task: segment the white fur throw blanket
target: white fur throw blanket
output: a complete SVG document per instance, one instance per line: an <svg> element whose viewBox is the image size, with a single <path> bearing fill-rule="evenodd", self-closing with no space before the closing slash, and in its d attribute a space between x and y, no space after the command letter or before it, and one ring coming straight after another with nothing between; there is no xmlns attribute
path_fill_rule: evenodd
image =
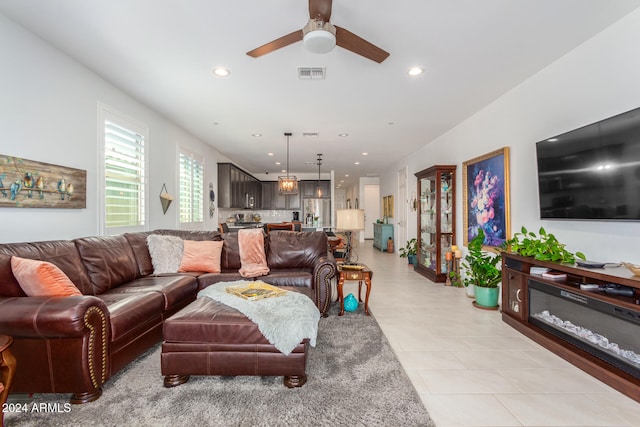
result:
<svg viewBox="0 0 640 427"><path fill-rule="evenodd" d="M320 312L308 296L295 292L287 291L285 295L281 296L256 300L247 300L226 292L226 287L236 285L246 284L249 282L241 281L223 282L209 286L198 293L198 298L207 297L236 309L246 316L257 325L259 330L269 342L285 355L289 355L293 350L303 339L308 338L311 346L315 347L320 316Z"/></svg>

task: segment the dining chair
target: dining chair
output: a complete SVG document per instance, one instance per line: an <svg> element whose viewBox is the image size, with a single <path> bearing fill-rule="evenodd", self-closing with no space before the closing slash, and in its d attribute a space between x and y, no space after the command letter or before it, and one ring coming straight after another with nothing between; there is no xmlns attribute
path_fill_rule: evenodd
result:
<svg viewBox="0 0 640 427"><path fill-rule="evenodd" d="M282 222L284 223L268 223L267 226L267 233L271 232L273 230L277 230L294 231L296 226L292 223L288 223Z"/></svg>

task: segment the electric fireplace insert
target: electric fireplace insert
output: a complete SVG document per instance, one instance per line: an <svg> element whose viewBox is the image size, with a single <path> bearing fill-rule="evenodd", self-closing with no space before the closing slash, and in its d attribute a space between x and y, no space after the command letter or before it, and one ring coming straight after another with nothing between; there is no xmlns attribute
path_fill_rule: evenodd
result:
<svg viewBox="0 0 640 427"><path fill-rule="evenodd" d="M612 365L640 380L640 311L618 306L582 293L576 293L529 278L528 283L528 294L529 310L528 322Z"/></svg>

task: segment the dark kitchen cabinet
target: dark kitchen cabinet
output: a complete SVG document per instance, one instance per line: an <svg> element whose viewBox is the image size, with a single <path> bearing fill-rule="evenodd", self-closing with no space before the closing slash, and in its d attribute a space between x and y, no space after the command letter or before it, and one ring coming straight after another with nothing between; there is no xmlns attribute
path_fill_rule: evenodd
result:
<svg viewBox="0 0 640 427"><path fill-rule="evenodd" d="M247 209L277 209L297 210L301 209L301 195L283 195L278 192L278 181L261 181L241 169L230 163L218 163L218 208ZM317 181L313 181L315 190Z"/></svg>
<svg viewBox="0 0 640 427"><path fill-rule="evenodd" d="M285 209L289 209L293 210L300 209L302 207L300 194L295 194L297 195L286 195L285 198L286 200L285 205Z"/></svg>
<svg viewBox="0 0 640 427"><path fill-rule="evenodd" d="M331 198L331 180L304 180L300 182L300 186L303 199L304 198ZM317 195L317 190L319 186L322 191L322 195L320 196Z"/></svg>
<svg viewBox="0 0 640 427"><path fill-rule="evenodd" d="M278 209L277 205L281 204L284 206L285 201L284 196L279 196L283 199L279 202L277 199L279 195L277 190L278 190L277 182L269 181L262 181L262 202L261 209Z"/></svg>
<svg viewBox="0 0 640 427"><path fill-rule="evenodd" d="M256 178L241 169L230 163L218 163L218 208L236 208L240 209L249 208L260 208L260 204L262 199L262 189L261 182Z"/></svg>
<svg viewBox="0 0 640 427"><path fill-rule="evenodd" d="M286 195L280 194L277 181L263 181L262 183L262 192L261 190L262 198L261 209L272 209L276 210L281 209L292 209L290 210L300 209L301 205L300 198L300 194L294 195Z"/></svg>

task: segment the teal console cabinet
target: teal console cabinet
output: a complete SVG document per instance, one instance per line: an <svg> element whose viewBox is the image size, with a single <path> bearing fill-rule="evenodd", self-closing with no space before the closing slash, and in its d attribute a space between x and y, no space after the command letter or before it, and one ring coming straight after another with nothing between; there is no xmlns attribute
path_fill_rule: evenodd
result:
<svg viewBox="0 0 640 427"><path fill-rule="evenodd" d="M387 224L373 223L374 231L374 237L373 246L381 251L387 251L387 243L390 237L393 241L394 231L393 224Z"/></svg>

